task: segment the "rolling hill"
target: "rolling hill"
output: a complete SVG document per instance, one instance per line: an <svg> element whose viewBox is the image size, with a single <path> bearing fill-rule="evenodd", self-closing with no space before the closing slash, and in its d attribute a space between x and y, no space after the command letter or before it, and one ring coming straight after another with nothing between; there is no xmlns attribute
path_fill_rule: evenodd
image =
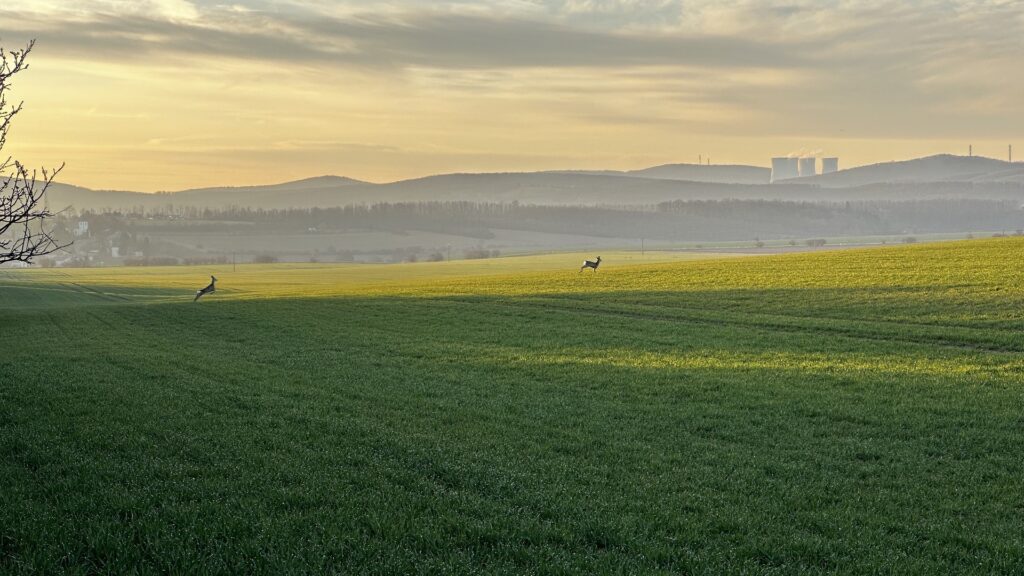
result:
<svg viewBox="0 0 1024 576"><path fill-rule="evenodd" d="M571 174L583 174L613 176L628 176L632 177L709 183L730 184L745 184L752 185L769 183L771 172L768 168L744 165L709 165L687 164L666 164L643 169L627 171L556 171L552 173Z"/></svg>
<svg viewBox="0 0 1024 576"><path fill-rule="evenodd" d="M767 185L766 169L747 166L718 166L666 165L630 172L592 171L456 174L437 175L377 185L333 175L263 186L219 187L150 194L121 191L99 191L56 183L49 194L52 206L73 206L80 209L128 209L139 206L156 207L172 204L202 207L250 206L259 208L328 207L364 203L438 201L513 202L544 205L604 205L637 206L675 200L747 199L817 201L902 200L937 198L1005 199L1024 200L1024 164L977 157L962 157L946 155L853 168L830 174Z"/></svg>
<svg viewBox="0 0 1024 576"><path fill-rule="evenodd" d="M876 164L843 170L834 173L799 179L800 182L823 187L854 187L878 184L955 182L968 183L1024 183L1024 163L1012 163L1001 160L976 156L956 156L947 154L903 161Z"/></svg>

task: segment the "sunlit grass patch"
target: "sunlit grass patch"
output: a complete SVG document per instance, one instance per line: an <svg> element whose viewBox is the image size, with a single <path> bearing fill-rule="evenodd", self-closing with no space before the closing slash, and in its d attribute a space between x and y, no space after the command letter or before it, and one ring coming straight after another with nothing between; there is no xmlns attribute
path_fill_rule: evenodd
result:
<svg viewBox="0 0 1024 576"><path fill-rule="evenodd" d="M576 272L578 255L395 266L274 265L253 267L0 271L0 324L6 336L0 378L0 572L118 571L260 573L806 573L1018 573L1023 571L1024 415L1024 291L1016 263L1024 241L1008 239L797 255L620 264L613 253L597 274ZM220 279L217 293L194 304L191 296L213 273Z"/></svg>

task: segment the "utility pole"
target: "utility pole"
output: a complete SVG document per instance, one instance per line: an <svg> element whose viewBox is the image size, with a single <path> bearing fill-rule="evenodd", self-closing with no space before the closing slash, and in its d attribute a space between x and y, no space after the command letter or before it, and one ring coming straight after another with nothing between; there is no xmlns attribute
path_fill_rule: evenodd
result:
<svg viewBox="0 0 1024 576"><path fill-rule="evenodd" d="M232 272L236 272L236 256L234 252L232 254Z"/></svg>
<svg viewBox="0 0 1024 576"><path fill-rule="evenodd" d="M645 254L645 240L643 237L641 240L641 252L642 258Z"/></svg>

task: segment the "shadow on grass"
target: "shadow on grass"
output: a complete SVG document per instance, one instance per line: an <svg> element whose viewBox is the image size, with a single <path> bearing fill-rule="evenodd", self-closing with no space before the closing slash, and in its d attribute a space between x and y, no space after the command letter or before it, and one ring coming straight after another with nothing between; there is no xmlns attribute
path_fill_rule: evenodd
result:
<svg viewBox="0 0 1024 576"><path fill-rule="evenodd" d="M19 335L0 364L0 475L6 488L0 496L0 565L66 569L128 565L171 572L200 566L232 571L416 571L429 567L456 572L554 570L574 572L828 572L840 566L855 572L949 572L967 568L1010 573L1020 558L1020 431L1019 356L986 349L1018 345L1000 330L904 324L888 313L854 322L834 317L869 305L875 291L807 290L620 292L510 296L353 296L80 307L17 316ZM936 314L956 317L958 300L931 299ZM805 302L831 303L827 317L806 314ZM788 302L797 313L764 312Z"/></svg>

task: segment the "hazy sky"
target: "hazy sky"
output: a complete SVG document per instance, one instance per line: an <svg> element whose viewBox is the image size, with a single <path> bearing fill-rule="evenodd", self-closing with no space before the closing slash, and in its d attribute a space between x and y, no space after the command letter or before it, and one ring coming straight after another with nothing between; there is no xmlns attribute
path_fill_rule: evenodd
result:
<svg viewBox="0 0 1024 576"><path fill-rule="evenodd" d="M969 143L980 154L1005 158L1007 145L1018 140L1024 150L1024 2L1013 0L860 1L856 0L542 0L359 1L5 0L0 5L0 45L10 48L37 37L30 70L17 78L12 96L27 103L7 145L21 160L35 165L68 162L63 180L92 187L155 190L211 185L265 183L331 173L379 182L450 171L511 171L558 168L633 168L668 162L696 162L699 153L717 163L769 164L769 156L816 150L840 157L844 166L944 152L965 153Z"/></svg>

